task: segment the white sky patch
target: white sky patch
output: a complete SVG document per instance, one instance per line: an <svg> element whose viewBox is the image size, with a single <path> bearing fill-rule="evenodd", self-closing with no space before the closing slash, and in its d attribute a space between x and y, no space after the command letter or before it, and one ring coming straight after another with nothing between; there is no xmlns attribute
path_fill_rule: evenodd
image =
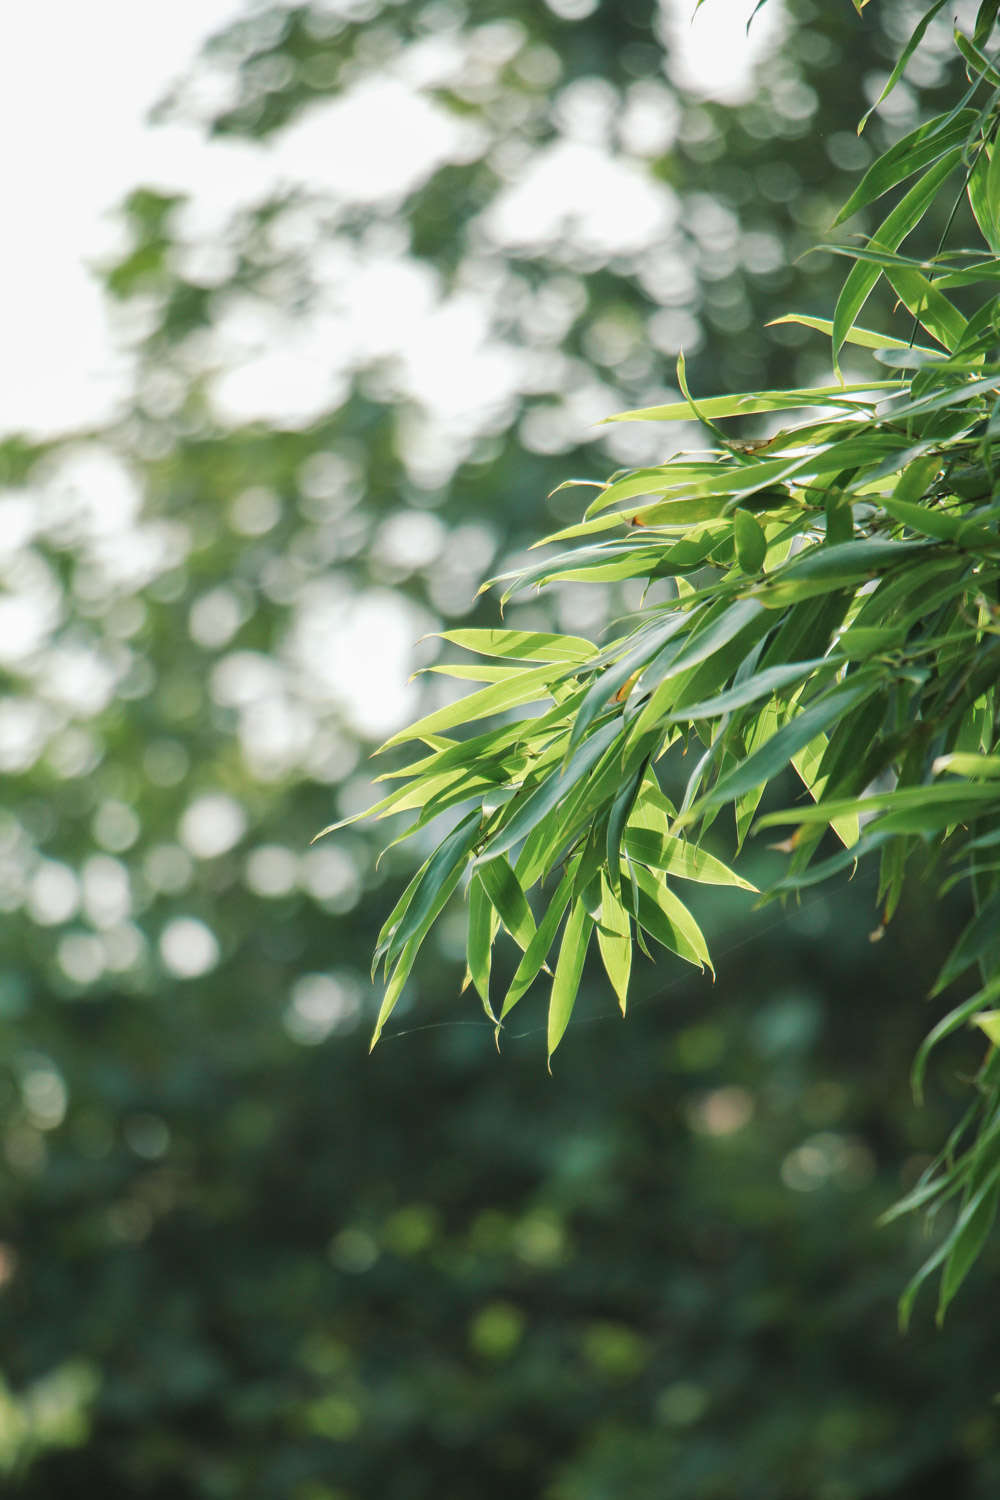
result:
<svg viewBox="0 0 1000 1500"><path fill-rule="evenodd" d="M279 138L274 150L275 166L351 202L371 205L418 186L444 161L472 157L485 146L479 130L392 77L367 79L341 98L305 111Z"/></svg>
<svg viewBox="0 0 1000 1500"><path fill-rule="evenodd" d="M785 18L781 0L768 0L746 31L757 0L706 0L695 14L695 0L661 0L662 34L667 52L669 77L680 88L729 104L744 102L753 94L753 70L776 44L782 33Z"/></svg>
<svg viewBox="0 0 1000 1500"><path fill-rule="evenodd" d="M171 0L170 5L137 5L134 0L91 0L79 5L58 0L34 0L31 4L4 6L0 39L7 64L0 99L0 133L8 144L4 166L5 217L0 322L4 328L5 388L1 428L51 431L102 418L122 381L122 360L113 353L101 290L87 263L110 249L108 212L138 181L158 174L186 132L151 130L143 118L153 102L188 64L200 41L240 10L239 0Z"/></svg>
<svg viewBox="0 0 1000 1500"><path fill-rule="evenodd" d="M485 227L492 238L504 248L540 248L568 238L575 249L607 257L645 248L668 234L677 217L676 197L668 186L657 182L635 163L613 158L600 147L566 139L542 151L486 213Z"/></svg>
<svg viewBox="0 0 1000 1500"><path fill-rule="evenodd" d="M361 734L381 739L418 707L418 691L413 685L404 685L412 666L413 641L436 626L430 616L390 590L374 589L350 595L332 581L312 586L299 603L288 652L316 696L340 702L351 725Z"/></svg>

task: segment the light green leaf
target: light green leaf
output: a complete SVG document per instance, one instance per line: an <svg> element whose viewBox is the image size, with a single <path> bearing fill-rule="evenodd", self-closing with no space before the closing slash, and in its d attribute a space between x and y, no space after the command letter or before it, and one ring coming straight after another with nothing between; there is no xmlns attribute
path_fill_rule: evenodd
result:
<svg viewBox="0 0 1000 1500"><path fill-rule="evenodd" d="M1000 756L965 753L953 753L936 757L931 769L935 775L947 772L960 776L989 779L1000 777Z"/></svg>
<svg viewBox="0 0 1000 1500"><path fill-rule="evenodd" d="M420 945L419 939L414 938L404 947L387 986L379 1011L369 1046L369 1054L373 1051L381 1036L385 1025L394 1010L410 972Z"/></svg>
<svg viewBox="0 0 1000 1500"><path fill-rule="evenodd" d="M493 685L471 694L430 714L392 736L381 745L377 753L381 753L396 745L420 738L429 733L434 733L549 697L548 687L555 674L550 664L533 669L527 669L515 678Z"/></svg>
<svg viewBox="0 0 1000 1500"><path fill-rule="evenodd" d="M754 516L745 509L737 508L733 514L735 544L739 563L744 572L751 575L759 573L763 568L767 553L767 541L764 531Z"/></svg>
<svg viewBox="0 0 1000 1500"><path fill-rule="evenodd" d="M622 1016L626 1013L628 987L631 969L632 944L630 920L624 906L611 887L606 874L601 874L601 914L597 929L598 944L606 972L618 999Z"/></svg>
<svg viewBox="0 0 1000 1500"><path fill-rule="evenodd" d="M529 661L578 663L587 661L598 649L591 643L581 637L499 629L461 629L439 633L438 638L482 655Z"/></svg>
<svg viewBox="0 0 1000 1500"><path fill-rule="evenodd" d="M633 914L639 923L654 940L688 962L702 969L707 966L714 975L708 948L701 930L690 912L669 888L664 879L641 865L629 864L639 893L636 901L635 891L623 887L626 901L631 901Z"/></svg>
<svg viewBox="0 0 1000 1500"><path fill-rule="evenodd" d="M552 984L548 1013L547 1034L547 1046L549 1063L564 1034L575 1003L594 922L583 900L578 898L571 909L564 931Z"/></svg>
<svg viewBox="0 0 1000 1500"><path fill-rule="evenodd" d="M835 227L917 171L933 162L950 149L963 146L978 117L977 110L965 109L941 114L925 122L902 138L874 161L834 221Z"/></svg>
<svg viewBox="0 0 1000 1500"><path fill-rule="evenodd" d="M845 342L874 350L893 349L909 351L915 347L910 341L859 327L855 324L845 336ZM833 329L833 320L807 315L789 314L769 321L765 326L774 326L782 324L795 324L807 327L831 336ZM937 351L924 349L924 353L933 354Z"/></svg>
<svg viewBox="0 0 1000 1500"><path fill-rule="evenodd" d="M624 846L628 854L637 862L662 871L666 874L698 883L734 887L754 892L758 889L696 843L655 830L630 825L625 834Z"/></svg>
<svg viewBox="0 0 1000 1500"><path fill-rule="evenodd" d="M972 1023L982 1030L992 1045L996 1046L1000 1045L1000 1010L994 1009L976 1012L971 1018Z"/></svg>
<svg viewBox="0 0 1000 1500"><path fill-rule="evenodd" d="M857 395L905 388L906 382L887 379L880 381L785 391L755 392L705 399L700 404L702 412L712 418L740 417L760 413L816 406L840 406L852 409L866 405L851 399ZM691 412L686 402L682 402L619 413L604 419L605 422L638 420L653 421L670 421L691 420Z"/></svg>
<svg viewBox="0 0 1000 1500"><path fill-rule="evenodd" d="M560 921L569 902L579 861L575 860L569 865L552 898L516 970L502 1007L500 1018L502 1022L530 986L545 963Z"/></svg>
<svg viewBox="0 0 1000 1500"><path fill-rule="evenodd" d="M496 1023L490 1004L489 988L494 930L494 921L492 904L478 875L475 871L469 884L466 954L469 977L481 999L487 1016Z"/></svg>
<svg viewBox="0 0 1000 1500"><path fill-rule="evenodd" d="M808 744L824 729L875 688L873 682L853 683L831 690L794 717L774 734L757 750L728 773L680 819L678 823L689 823L711 808L733 800L765 784L787 765L794 754Z"/></svg>
<svg viewBox="0 0 1000 1500"><path fill-rule="evenodd" d="M961 157L961 149L955 147L928 169L908 191L871 238L873 247L895 251L904 238L917 226L934 200L947 177L953 172ZM878 267L859 262L847 276L834 313L832 337L835 362L851 328L879 278L881 273Z"/></svg>
<svg viewBox="0 0 1000 1500"><path fill-rule="evenodd" d="M503 925L522 950L526 951L536 933L536 925L524 891L508 861L502 855L478 866L477 875L498 914Z"/></svg>

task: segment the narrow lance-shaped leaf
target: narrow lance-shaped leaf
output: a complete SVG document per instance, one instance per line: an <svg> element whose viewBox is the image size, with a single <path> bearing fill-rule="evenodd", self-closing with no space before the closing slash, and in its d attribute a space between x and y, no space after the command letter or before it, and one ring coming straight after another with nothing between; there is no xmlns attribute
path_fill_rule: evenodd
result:
<svg viewBox="0 0 1000 1500"><path fill-rule="evenodd" d="M632 942L630 921L626 909L608 881L607 874L601 873L601 916L597 926L598 944L606 972L618 998L622 1016L626 1013L628 987L631 969Z"/></svg>
<svg viewBox="0 0 1000 1500"><path fill-rule="evenodd" d="M727 774L678 821L682 823L690 822L710 808L732 800L769 781L788 764L794 754L865 695L873 690L873 683L849 684L832 691L797 715L736 768Z"/></svg>
<svg viewBox="0 0 1000 1500"><path fill-rule="evenodd" d="M466 953L468 974L481 1000L487 1016L496 1024L496 1019L491 1008L489 992L494 924L493 907L477 872L473 872L469 885Z"/></svg>
<svg viewBox="0 0 1000 1500"><path fill-rule="evenodd" d="M564 931L552 985L549 1005L547 1031L547 1048L549 1063L564 1034L575 1004L594 921L582 899L578 899L571 909Z"/></svg>
<svg viewBox="0 0 1000 1500"><path fill-rule="evenodd" d="M976 110L964 109L957 113L950 111L925 122L910 132L874 161L834 220L835 227L914 173L938 159L950 149L964 144L978 117ZM869 347L881 347L875 343Z"/></svg>
<svg viewBox="0 0 1000 1500"><path fill-rule="evenodd" d="M511 866L503 855L477 866L477 876L504 926L523 951L527 950L536 932L536 925L525 894Z"/></svg>
<svg viewBox="0 0 1000 1500"><path fill-rule="evenodd" d="M883 249L894 250L923 218L945 180L953 171L961 156L961 148L954 148L930 168L909 190L872 237L872 243ZM881 274L879 268L859 262L847 276L834 313L832 338L835 361L845 341L847 333L855 321Z"/></svg>
<svg viewBox="0 0 1000 1500"><path fill-rule="evenodd" d="M578 863L574 860L568 867L549 903L547 909L516 970L503 1004L500 1017L501 1023L530 986L544 965L555 936L559 922L569 902Z"/></svg>

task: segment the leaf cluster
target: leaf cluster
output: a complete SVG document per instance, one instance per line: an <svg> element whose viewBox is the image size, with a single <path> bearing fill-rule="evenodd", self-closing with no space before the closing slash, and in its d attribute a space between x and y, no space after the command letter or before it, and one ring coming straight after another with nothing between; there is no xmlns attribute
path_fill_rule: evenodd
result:
<svg viewBox="0 0 1000 1500"><path fill-rule="evenodd" d="M914 1087L920 1093L929 1051L958 1026L976 1020L990 1041L972 1107L924 1178L898 1209L958 1202L958 1215L902 1300L904 1323L920 1281L941 1266L941 1315L982 1247L1000 1201L1000 1084L991 1007L1000 991L1000 704L1000 398L1000 75L989 51L998 5L983 4L972 36L955 33L963 82L954 106L913 130L873 162L837 219L839 224L893 194L897 201L863 243L829 246L853 262L831 318L787 316L832 338L834 384L695 400L678 360L679 401L611 420L700 423L706 446L602 483L581 520L549 537L541 560L497 580L505 601L556 581L670 580L672 599L645 607L602 642L498 629L449 632L444 638L484 663L438 668L485 685L391 738L383 749L420 742L426 751L387 777L402 783L369 811L379 816L418 811L404 838L446 813L453 824L385 922L375 954L388 979L373 1046L394 1008L428 930L460 886L468 906L467 978L498 1030L539 973L548 976L548 1058L564 1037L592 938L624 1013L634 948L658 944L689 963L710 968L708 948L677 887L687 880L749 885L710 851L706 836L723 807L734 809L737 850L751 828L786 828L787 869L771 894L793 893L870 857L878 860L882 926L891 920L915 861L970 889L974 912L937 976L935 996L978 969L979 986L934 1028L915 1061ZM941 197L955 192L982 244L915 255L903 248ZM858 323L870 295L884 281L910 326L906 337L887 336ZM522 954L502 1001L491 994L492 953L502 931ZM807 796L757 818L765 789L793 769ZM872 378L846 381L840 363L851 345L874 352ZM726 422L766 414L772 426L754 443L729 438ZM886 88L894 86L941 4L923 17Z"/></svg>

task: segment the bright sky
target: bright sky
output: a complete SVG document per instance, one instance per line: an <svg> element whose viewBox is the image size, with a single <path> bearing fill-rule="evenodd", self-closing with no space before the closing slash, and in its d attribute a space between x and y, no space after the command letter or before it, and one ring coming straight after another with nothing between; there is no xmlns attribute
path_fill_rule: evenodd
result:
<svg viewBox="0 0 1000 1500"><path fill-rule="evenodd" d="M21 142L20 150L8 149L3 177L6 206L0 303L6 370L0 430L54 431L98 420L109 413L125 379L124 362L114 354L99 287L88 267L115 247L114 207L135 184L193 188L214 197L214 185L253 175L258 191L280 163L281 150L268 166L244 148L204 143L195 131L175 125L150 127L144 122L148 109L189 64L204 38L246 7L242 0L170 0L170 4L137 4L135 0L86 0L86 4L36 0L4 9L0 37L8 64L0 97L0 129L6 142ZM749 63L777 25L777 0L757 19L749 46L743 31L751 0L710 0L690 25L691 0L668 0L673 17L672 65L678 79L724 96L745 84ZM352 140L365 139L365 130L352 132Z"/></svg>
<svg viewBox="0 0 1000 1500"><path fill-rule="evenodd" d="M201 39L241 9L240 0L169 0L169 4L140 4L133 0L88 0L80 5L60 0L34 0L2 9L0 40L6 63L0 99L0 133L7 144L3 172L5 207L0 310L6 372L0 429L56 429L90 420L108 411L115 366L98 287L86 264L114 244L108 211L139 180L176 175L192 157L192 134L176 128L149 130L143 116L172 79L187 66Z"/></svg>

